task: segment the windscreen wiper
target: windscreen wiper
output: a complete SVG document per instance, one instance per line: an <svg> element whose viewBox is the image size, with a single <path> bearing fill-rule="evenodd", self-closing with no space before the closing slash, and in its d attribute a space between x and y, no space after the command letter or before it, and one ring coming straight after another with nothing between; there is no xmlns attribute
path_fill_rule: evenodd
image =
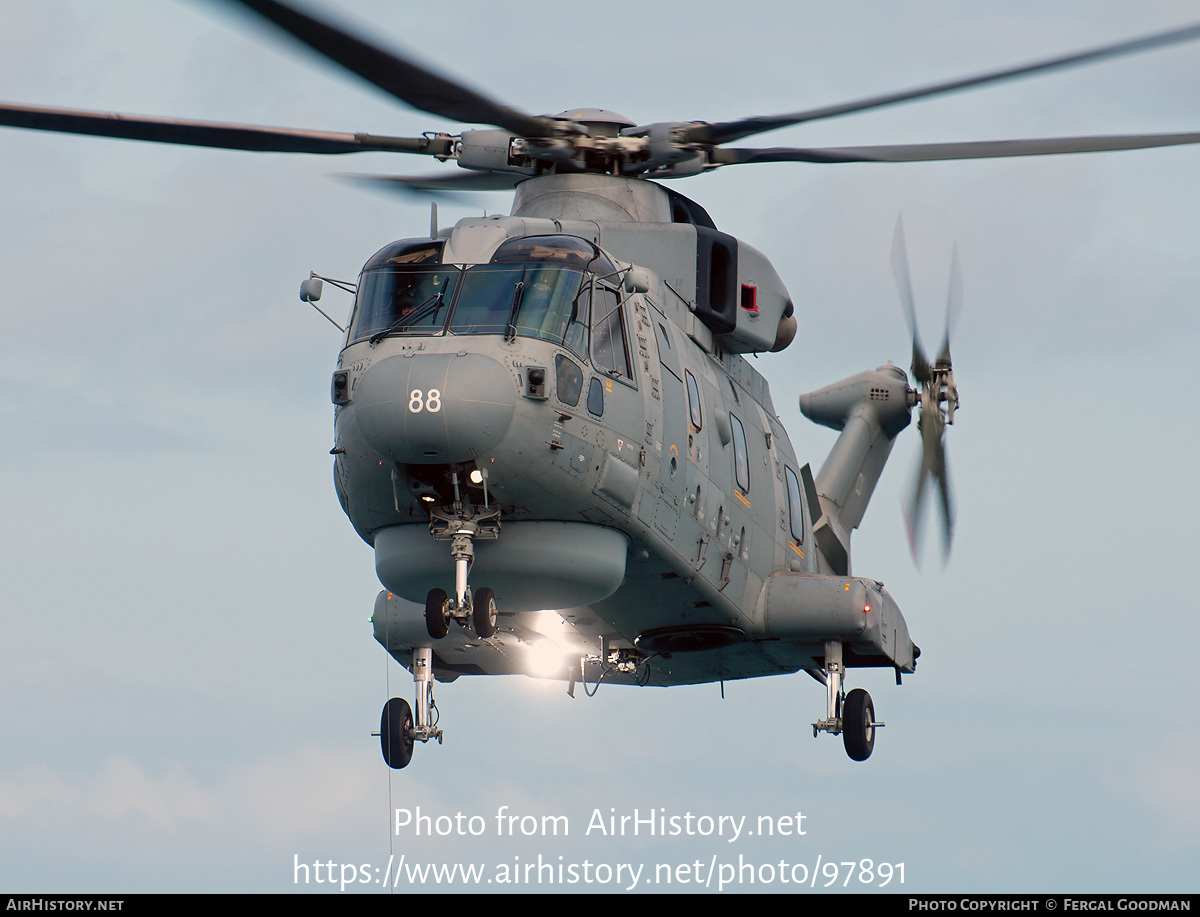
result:
<svg viewBox="0 0 1200 917"><path fill-rule="evenodd" d="M425 302L415 310L398 318L385 328L372 335L369 339L369 343L374 345L394 331L413 323L425 317L431 311L435 313L440 308L443 298L444 291L439 291L430 299Z"/></svg>
<svg viewBox="0 0 1200 917"><path fill-rule="evenodd" d="M509 313L505 336L505 341L510 341L515 339L517 331L516 326L516 319L523 297L525 285L520 281L515 284L512 302Z"/></svg>

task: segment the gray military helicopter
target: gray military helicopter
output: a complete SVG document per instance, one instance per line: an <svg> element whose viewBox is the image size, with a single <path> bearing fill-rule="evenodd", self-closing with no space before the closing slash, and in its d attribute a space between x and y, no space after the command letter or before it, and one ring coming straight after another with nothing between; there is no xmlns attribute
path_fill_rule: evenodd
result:
<svg viewBox="0 0 1200 917"><path fill-rule="evenodd" d="M593 691L601 683L670 686L806 671L825 685L826 706L812 730L842 736L851 759L869 758L879 724L868 692L845 689L846 668L874 666L912 674L919 654L896 602L878 581L852 574L851 541L898 435L917 409L923 457L907 511L915 529L925 494L935 492L947 547L953 518L942 439L958 405L948 336L962 287L953 272L944 342L931 362L918 343L901 232L892 259L913 335L912 378L890 363L800 397L802 412L841 433L817 475L799 462L773 407L768 387L744 355L785 350L797 331L793 304L777 273L761 252L719 230L701 206L658 182L730 165L764 162L898 162L1128 149L1200 142L1200 133L864 147L743 149L724 146L757 133L1200 38L1193 27L1005 70L803 112L720 123L670 122L640 125L606 110L576 109L554 116L530 117L280 2L239 0L246 7L417 110L491 128L410 138L243 126L0 105L0 125L244 150L332 154L387 150L453 160L467 172L433 177L364 176L366 180L420 192L515 190L511 215L472 218L382 247L350 285L356 300L333 378L335 488L354 529L374 548L381 583L373 617L376 640L413 673L416 705L395 697L383 709L380 734L384 758L393 769L409 764L416 741L442 740L431 686L469 674L541 674ZM318 301L322 277L304 283L302 299Z"/></svg>

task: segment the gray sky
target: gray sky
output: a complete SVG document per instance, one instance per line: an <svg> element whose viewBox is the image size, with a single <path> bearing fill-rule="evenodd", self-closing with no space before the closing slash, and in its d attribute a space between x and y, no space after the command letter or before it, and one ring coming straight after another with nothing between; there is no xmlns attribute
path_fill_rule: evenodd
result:
<svg viewBox="0 0 1200 917"><path fill-rule="evenodd" d="M726 685L666 690L605 687L591 700L527 678L465 679L436 689L447 744L420 748L408 770L389 775L371 733L388 692L411 697L411 679L372 641L373 557L341 513L331 484L329 380L339 335L295 296L308 271L349 278L386 241L427 232L428 204L369 193L329 176L341 171L420 173L438 165L375 154L325 159L197 150L6 130L0 133L0 383L0 520L0 888L13 891L292 890L293 859L384 865L390 851L414 861L656 863L862 860L906 864L903 891L1194 891L1200 832L1197 597L1186 572L1195 555L1197 421L1193 364L1200 353L1197 148L991 162L732 168L677 184L729 231L771 256L797 303L801 333L787 353L758 360L800 456L819 466L834 436L799 417L796 395L889 360L907 364L909 347L888 264L893 223L902 210L927 346L938 341L952 244L960 247L967 296L953 347L963 406L947 438L959 523L952 563L913 569L898 508L916 461L916 435L903 436L855 542L856 572L886 581L923 652L918 673L896 689L888 673L854 671L887 724L867 765L849 763L838 740L810 736L824 692L804 675ZM1188 2L800 3L562 5L533 14L472 0L446 5L329 0L320 7L530 113L594 104L643 122L789 112L1183 25L1196 15ZM3 1L0 98L32 104L399 135L460 127L401 107L212 3ZM1200 44L767 135L746 145L836 145L1200 130ZM593 809L719 816L806 815L804 837L720 839L583 836ZM389 805L488 818L484 837L388 840ZM568 815L570 838L496 838L494 812ZM443 224L478 210L442 205ZM487 195L478 206L506 211L508 196Z"/></svg>

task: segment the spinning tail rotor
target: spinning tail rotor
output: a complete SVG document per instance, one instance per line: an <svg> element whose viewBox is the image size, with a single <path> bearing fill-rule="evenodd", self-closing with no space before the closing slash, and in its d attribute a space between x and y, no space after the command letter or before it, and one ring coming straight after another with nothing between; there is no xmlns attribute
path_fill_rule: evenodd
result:
<svg viewBox="0 0 1200 917"><path fill-rule="evenodd" d="M918 425L922 442L921 460L910 497L904 509L911 550L915 560L918 555L925 497L930 480L936 485L943 529L943 557L948 559L953 536L954 512L948 477L943 437L946 426L952 424L960 400L954 379L950 347L950 337L952 326L961 308L962 296L962 276L956 247L952 256L943 343L933 364L926 357L919 340L902 220L898 220L892 248L892 265L901 301L912 337L912 362L910 370L920 390L910 391L911 404L919 406Z"/></svg>

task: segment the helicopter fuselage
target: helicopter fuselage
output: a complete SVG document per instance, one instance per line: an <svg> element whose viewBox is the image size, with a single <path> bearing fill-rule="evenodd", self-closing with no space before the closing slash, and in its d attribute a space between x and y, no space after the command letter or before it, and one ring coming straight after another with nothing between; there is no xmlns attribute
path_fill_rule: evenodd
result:
<svg viewBox="0 0 1200 917"><path fill-rule="evenodd" d="M444 238L405 240L382 249L366 266L335 379L337 492L358 533L375 548L377 572L386 589L376 604L375 635L402 663L415 645L431 645L421 607L429 592L453 581L446 539L432 537L441 520L489 518L489 527L473 544L470 579L493 590L501 615L499 631L487 639L455 627L431 647L434 675L530 672L525 648L554 643L564 662L544 674L661 685L716 681L823 668L826 640L847 640L847 665L885 665L912 672L915 653L899 610L880 585L831 568L813 537L820 505L773 407L767 383L737 351L768 350L795 329L786 289L764 256L717 230L696 206L654 184L604 176L556 176L530 180L519 188L514 215L462 220Z"/></svg>

